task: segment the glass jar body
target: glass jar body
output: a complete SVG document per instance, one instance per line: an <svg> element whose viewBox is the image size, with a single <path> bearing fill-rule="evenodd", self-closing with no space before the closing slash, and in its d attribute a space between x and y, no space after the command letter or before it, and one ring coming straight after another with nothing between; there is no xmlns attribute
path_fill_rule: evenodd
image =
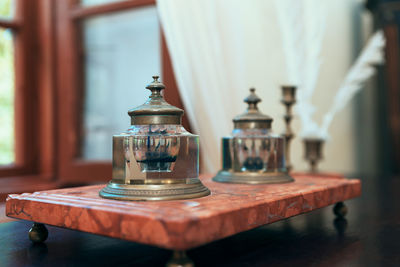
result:
<svg viewBox="0 0 400 267"><path fill-rule="evenodd" d="M113 136L113 182L128 184L152 184L175 183L189 182L193 179L198 179L199 171L199 137L188 132L180 125L133 125L124 133Z"/></svg>
<svg viewBox="0 0 400 267"><path fill-rule="evenodd" d="M222 154L223 156L222 169L226 171L259 173L270 172L285 172L286 170L285 166L284 147L284 138L277 136L233 136L231 137L224 137L222 140Z"/></svg>

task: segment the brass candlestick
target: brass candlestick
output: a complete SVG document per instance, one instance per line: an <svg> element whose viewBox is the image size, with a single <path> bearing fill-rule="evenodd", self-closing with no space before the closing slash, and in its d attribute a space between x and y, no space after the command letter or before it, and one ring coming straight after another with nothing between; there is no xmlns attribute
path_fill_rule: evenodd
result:
<svg viewBox="0 0 400 267"><path fill-rule="evenodd" d="M296 86L283 86L281 87L282 91L282 98L281 102L285 105L286 109L286 113L284 116L284 118L286 126L285 132L283 134L284 137L286 142L285 150L286 168L289 173L293 168L293 167L290 160L290 143L291 141L294 137L295 136L291 128L291 121L293 117L292 112L292 106L296 103L295 96L296 90Z"/></svg>
<svg viewBox="0 0 400 267"><path fill-rule="evenodd" d="M310 163L310 170L313 174L317 172L317 165L319 160L323 159L322 150L324 142L324 140L320 138L306 138L304 139L303 139L305 147L305 159L309 161Z"/></svg>

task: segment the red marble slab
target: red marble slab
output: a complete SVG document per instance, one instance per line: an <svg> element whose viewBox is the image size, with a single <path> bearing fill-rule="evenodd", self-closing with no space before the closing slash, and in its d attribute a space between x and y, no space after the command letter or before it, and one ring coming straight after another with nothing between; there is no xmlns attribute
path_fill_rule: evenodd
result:
<svg viewBox="0 0 400 267"><path fill-rule="evenodd" d="M91 186L9 195L6 204L6 216L102 235L156 246L169 249L184 250L192 248L260 226L359 196L361 192L361 184L359 180L352 180L302 175L294 177L296 181L288 184L256 185L247 185L216 183L211 181L211 175L201 177L204 184L211 190L212 194L206 197L196 199L158 202L134 202L103 199L98 196L98 192L104 185Z"/></svg>

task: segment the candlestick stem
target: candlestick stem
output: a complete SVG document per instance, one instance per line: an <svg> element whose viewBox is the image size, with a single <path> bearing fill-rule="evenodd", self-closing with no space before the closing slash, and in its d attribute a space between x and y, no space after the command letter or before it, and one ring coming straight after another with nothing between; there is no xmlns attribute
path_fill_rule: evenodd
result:
<svg viewBox="0 0 400 267"><path fill-rule="evenodd" d="M285 148L285 153L286 169L287 169L289 173L293 168L293 166L291 162L290 151L290 147L291 141L294 137L295 136L292 130L291 126L291 122L293 117L292 112L292 108L296 101L295 98L296 87L294 86L283 86L281 87L282 91L282 93L283 99L282 97L281 103L285 106L286 112L284 116L285 126L285 131L283 134L286 143Z"/></svg>

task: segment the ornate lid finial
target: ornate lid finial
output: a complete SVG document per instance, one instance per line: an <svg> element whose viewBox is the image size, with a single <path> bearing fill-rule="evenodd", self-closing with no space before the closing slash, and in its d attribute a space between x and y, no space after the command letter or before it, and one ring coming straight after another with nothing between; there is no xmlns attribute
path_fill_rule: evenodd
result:
<svg viewBox="0 0 400 267"><path fill-rule="evenodd" d="M181 124L181 119L183 114L183 110L169 104L165 100L161 92L166 86L158 80L159 76L153 76L153 81L145 87L151 91L149 98L144 104L137 107L129 110L128 113L131 117L131 125L156 124L165 124L163 125L172 124Z"/></svg>
<svg viewBox="0 0 400 267"><path fill-rule="evenodd" d="M235 129L271 129L272 118L264 114L259 111L257 105L261 100L255 93L255 88L250 88L250 95L245 98L244 102L248 104L248 108L246 112L240 115L236 116L233 120Z"/></svg>
<svg viewBox="0 0 400 267"><path fill-rule="evenodd" d="M255 88L250 88L250 95L244 99L244 102L248 104L248 110L258 110L257 104L260 102L261 102L261 100L255 93Z"/></svg>
<svg viewBox="0 0 400 267"><path fill-rule="evenodd" d="M150 98L156 97L160 97L161 96L161 92L164 88L165 90L165 85L159 81L158 82L159 76L155 75L156 76L152 76L153 80L151 83L146 86L146 89L149 89L152 93L150 96Z"/></svg>

